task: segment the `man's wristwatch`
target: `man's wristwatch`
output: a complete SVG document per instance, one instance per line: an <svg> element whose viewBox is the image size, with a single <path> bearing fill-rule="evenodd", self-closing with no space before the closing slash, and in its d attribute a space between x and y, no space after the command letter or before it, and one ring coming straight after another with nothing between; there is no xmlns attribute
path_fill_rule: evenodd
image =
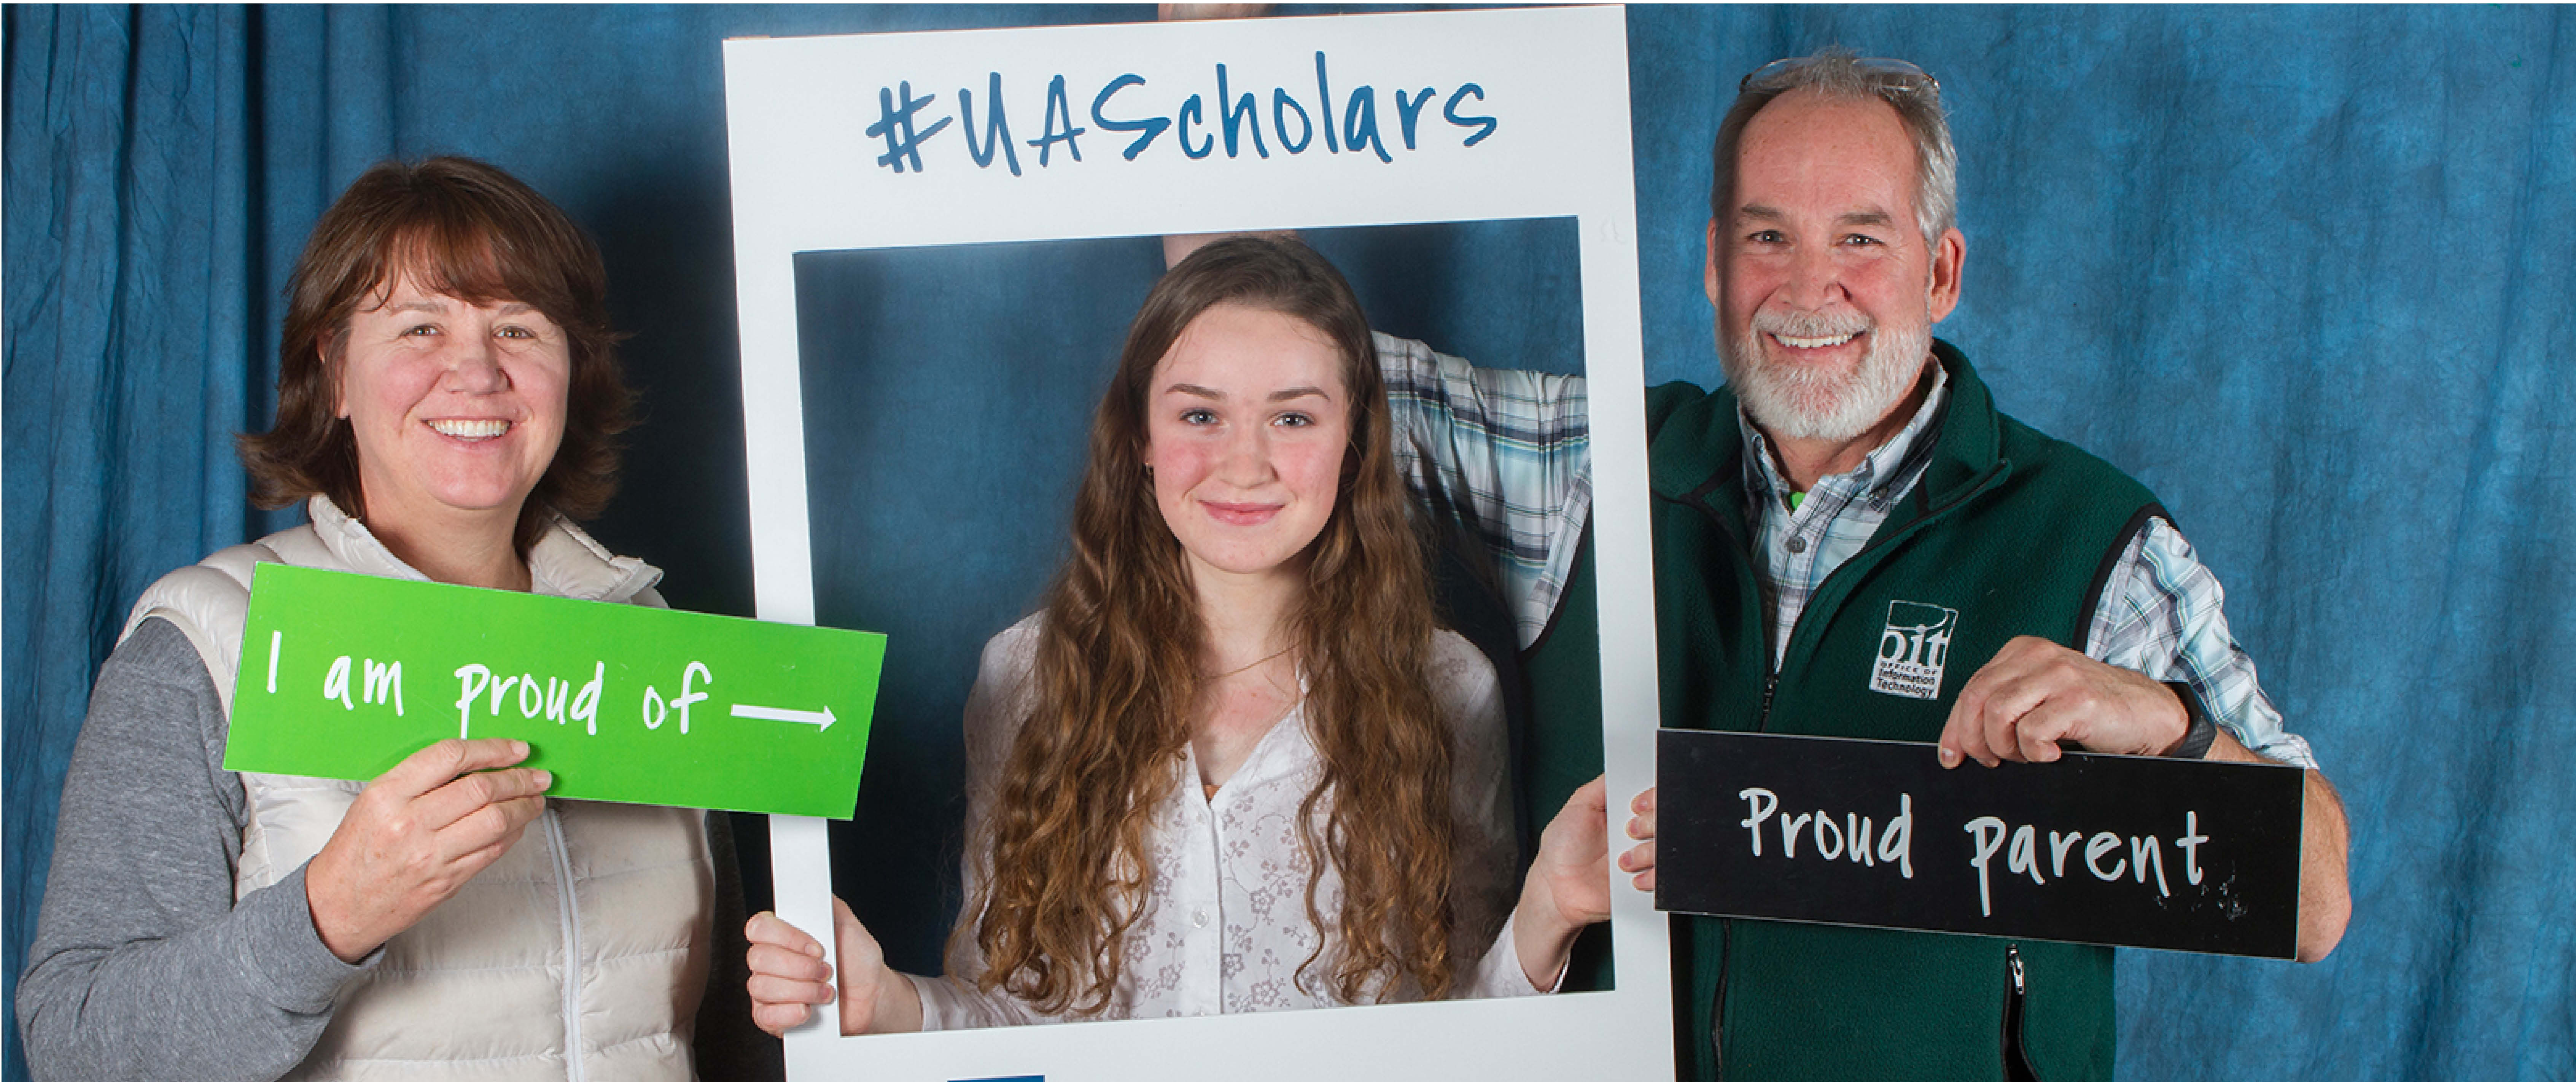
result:
<svg viewBox="0 0 2576 1082"><path fill-rule="evenodd" d="M2205 759L2216 738L2216 727L2207 714L2200 698L2187 682L2171 681L2164 684L2179 700L2187 716L2187 731L2181 743L2165 754L2168 758Z"/></svg>

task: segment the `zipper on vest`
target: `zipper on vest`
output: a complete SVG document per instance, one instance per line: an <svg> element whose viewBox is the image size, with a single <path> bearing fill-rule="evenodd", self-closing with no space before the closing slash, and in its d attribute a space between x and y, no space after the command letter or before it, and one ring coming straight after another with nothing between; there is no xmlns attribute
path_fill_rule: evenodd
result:
<svg viewBox="0 0 2576 1082"><path fill-rule="evenodd" d="M1808 618L1817 611L1817 600L1826 596L1830 586L1864 558L1884 549L1894 547L1999 484L2010 471L2010 461L2005 461L1982 478L1968 491L1935 508L1891 535L1875 537L1837 567L1818 583L1791 629L1788 646L1777 652L1782 665L1788 654L1794 652L1805 631L1815 624ZM1772 670L1774 684L1780 666L1775 664ZM1768 711L1769 689L1766 685L1765 715Z"/></svg>
<svg viewBox="0 0 2576 1082"><path fill-rule="evenodd" d="M1790 629L1787 646L1775 648L1769 638L1771 622L1765 619L1763 641L1766 653L1774 655L1767 662L1763 693L1754 732L1766 732L1783 662L1800 639L1800 632L1810 625L1809 617L1815 610L1814 599L1826 594L1826 588L1863 557L1899 543L1996 486L2011 471L2008 460L1984 476L1966 492L1933 509L1892 535L1874 538L1819 582L1807 605ZM1706 500L1696 497L1681 501L1699 511L1733 541L1745 558L1739 584L1761 589L1751 563L1749 542Z"/></svg>
<svg viewBox="0 0 2576 1082"><path fill-rule="evenodd" d="M1726 1063L1723 1020L1728 991L1731 983L1732 961L1732 919L1719 918L1718 923L1720 928L1721 958L1725 960L1719 970L1718 983L1712 998L1709 1033L1714 1068L1715 1082L1723 1082L1726 1074Z"/></svg>
<svg viewBox="0 0 2576 1082"><path fill-rule="evenodd" d="M2037 1082L2037 1076L2029 1062L2023 1039L2027 990L2025 966L2015 944L2008 944L2005 955L2007 974L2009 981L2003 1018L2002 1046L2003 1076L2006 1082Z"/></svg>
<svg viewBox="0 0 2576 1082"><path fill-rule="evenodd" d="M542 813L547 829L547 837L559 880L558 908L565 949L562 1002L567 1079L580 1082L584 1077L580 1016L582 972L579 927L574 900L574 880L558 810L550 805Z"/></svg>

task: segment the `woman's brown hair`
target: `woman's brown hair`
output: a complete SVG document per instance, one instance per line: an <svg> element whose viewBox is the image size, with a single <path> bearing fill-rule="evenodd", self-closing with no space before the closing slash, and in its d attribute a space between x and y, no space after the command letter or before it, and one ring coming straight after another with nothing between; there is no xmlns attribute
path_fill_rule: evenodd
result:
<svg viewBox="0 0 2576 1082"><path fill-rule="evenodd" d="M280 349L277 420L269 432L237 437L256 505L275 510L320 493L361 521L366 515L353 434L335 409L351 315L381 302L397 280L407 275L422 289L482 305L507 299L533 306L567 333L571 368L564 431L556 453L520 511L516 539L522 552L543 532L547 507L578 520L597 516L615 493L619 434L632 426L633 398L619 372L605 301L606 275L596 247L562 211L514 176L474 159L442 155L414 163L386 160L366 170L321 217L293 271Z"/></svg>
<svg viewBox="0 0 2576 1082"><path fill-rule="evenodd" d="M1286 313L1321 332L1340 352L1352 424L1343 482L1327 523L1307 551L1306 589L1292 626L1308 688L1304 717L1323 761L1322 779L1301 805L1300 832L1310 869L1305 906L1324 937L1297 974L1301 985L1332 945L1321 986L1343 1002L1364 1002L1402 990L1441 999L1453 987L1450 889L1457 822L1450 795L1451 737L1429 691L1429 660L1435 626L1423 558L1391 454L1388 407L1368 326L1350 287L1328 262L1294 239L1236 237L1203 247L1160 279L1134 321L1091 433L1089 462L1075 500L1071 557L1047 594L1030 713L1010 752L985 829L989 876L968 911L988 968L976 978L984 988L1002 988L1047 1013L1097 1013L1107 1005L1124 966L1123 936L1141 914L1150 871L1147 834L1153 809L1168 792L1205 682L1199 666L1203 626L1181 546L1159 513L1143 462L1150 385L1159 363L1192 320L1220 303ZM1328 861L1342 881L1339 913L1317 912L1316 883Z"/></svg>

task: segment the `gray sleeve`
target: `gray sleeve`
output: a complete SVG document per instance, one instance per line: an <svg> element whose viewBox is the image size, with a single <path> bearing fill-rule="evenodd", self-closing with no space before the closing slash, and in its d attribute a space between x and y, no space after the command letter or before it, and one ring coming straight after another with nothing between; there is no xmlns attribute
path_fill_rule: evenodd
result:
<svg viewBox="0 0 2576 1082"><path fill-rule="evenodd" d="M26 1055L36 1079L274 1080L304 1058L328 1023L337 991L360 967L342 963L322 945L311 921L302 869L235 902L233 875L245 813L240 779L219 765L228 725L210 678L194 649L174 626L148 620L103 665L65 780L53 855L29 966L18 985L16 1003Z"/></svg>

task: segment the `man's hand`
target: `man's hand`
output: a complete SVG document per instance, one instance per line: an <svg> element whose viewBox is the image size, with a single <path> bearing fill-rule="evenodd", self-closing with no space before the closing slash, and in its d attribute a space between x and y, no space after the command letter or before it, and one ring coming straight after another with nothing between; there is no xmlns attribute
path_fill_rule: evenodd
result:
<svg viewBox="0 0 2576 1082"><path fill-rule="evenodd" d="M2012 639L1963 686L1939 740L1939 759L1946 769L1970 758L1990 767L2001 761L2051 762L2062 756L2062 744L2073 743L2088 751L2136 755L2160 755L2180 744L2188 732L2188 714L2171 690L2141 674L2110 665L2043 639L2025 636Z"/></svg>
<svg viewBox="0 0 2576 1082"><path fill-rule="evenodd" d="M1618 865L1621 870L1632 875L1635 889L1652 894L1656 881L1656 811L1657 789L1649 787L1631 802L1633 815L1627 827L1628 836L1642 842L1620 856Z"/></svg>
<svg viewBox="0 0 2576 1082"><path fill-rule="evenodd" d="M2103 663L2042 639L2024 636L2013 639L1963 687L1939 741L1939 759L1946 769L1970 757L1990 767L2001 761L2048 762L2060 758L2063 743L2080 744L2085 751L2158 756L2178 746L2188 733L2188 714L2170 689L2138 673ZM2347 826L2340 800L2321 774L2309 769L2306 778L2297 956L2302 961L2320 961L2337 945L2351 914L2346 876ZM2213 761L2269 762L2221 729L2206 755Z"/></svg>
<svg viewBox="0 0 2576 1082"><path fill-rule="evenodd" d="M543 808L542 793L552 782L544 770L500 769L524 761L530 750L524 741L504 739L442 740L411 755L366 787L306 869L305 887L313 924L323 944L339 959L353 964L416 922L506 852Z"/></svg>
<svg viewBox="0 0 2576 1082"><path fill-rule="evenodd" d="M885 965L881 946L837 896L833 902L838 969L837 982L819 944L810 936L765 910L747 923L749 990L755 1025L776 1037L806 1020L811 1006L840 1000L840 1033L845 1036L876 1032L918 1031L921 1026L922 1004L911 982Z"/></svg>

